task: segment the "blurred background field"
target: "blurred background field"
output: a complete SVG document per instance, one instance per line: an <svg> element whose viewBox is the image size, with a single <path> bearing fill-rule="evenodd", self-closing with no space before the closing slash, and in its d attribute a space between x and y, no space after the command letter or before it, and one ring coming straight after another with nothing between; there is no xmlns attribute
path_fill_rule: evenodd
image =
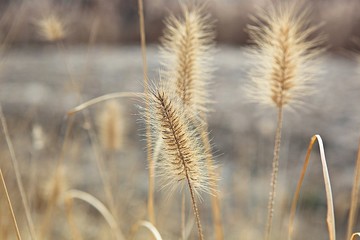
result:
<svg viewBox="0 0 360 240"><path fill-rule="evenodd" d="M50 222L46 218L47 204L51 196L51 184L64 143L68 111L82 102L108 93L119 92L142 92L143 88L137 1L110 0L106 1L87 0L69 1L12 1L0 0L0 41L1 47L0 84L0 100L9 129L37 231L41 232L47 223L51 224L45 239L71 239L66 212L66 207L60 200ZM265 225L276 113L273 109L258 108L244 97L243 88L248 79L247 73L251 64L244 53L249 39L244 29L256 7L264 5L266 1L213 1L208 2L208 9L216 20L217 52L214 59L216 68L212 84L213 110L209 115L209 128L216 160L220 165L220 185L225 239L262 239ZM324 22L320 30L328 36L329 48L321 57L321 75L316 84L317 93L307 99L304 107L295 111L286 111L280 160L279 188L275 212L274 239L286 239L289 209L311 135L320 134L323 138L333 187L337 232L340 239L345 235L359 134L360 115L359 110L360 94L359 67L355 54L360 22L359 16L360 4L357 0L338 1L307 1L313 10L314 22ZM102 148L101 139L97 138L95 152L87 131L90 127L99 135L99 117L106 103L101 103L89 108L90 124L80 112L74 116L74 124L64 152L65 174L67 182L65 187L85 191L106 202L106 198L96 166L96 148L100 151L115 199L116 215L123 233L127 236L134 222L146 218L147 184L147 165L145 151L144 125L139 114L141 103L136 97L117 100L121 107L122 143L117 151ZM318 152L314 151L300 199L296 223L295 239L327 239L326 222L326 201ZM171 12L179 12L179 1L154 0L145 2L145 20L149 79L157 79L159 64L158 40L163 30L163 19ZM176 194L170 198L156 187L155 204L158 228L164 239L179 239L180 197ZM89 206L79 201L73 203L74 223L84 239L111 239L111 231L101 216ZM28 231L5 139L0 137L0 166L4 174L22 234L27 240ZM61 45L44 41L39 35L37 20L54 13L65 23L67 35ZM3 192L1 187L0 202L0 233L8 239L16 239ZM205 196L200 208L206 239L213 239L209 198ZM150 239L146 232L140 232L138 239ZM196 239L195 229L189 239ZM354 229L360 229L358 221ZM193 221L189 212L189 223ZM82 101L77 98L80 92Z"/></svg>

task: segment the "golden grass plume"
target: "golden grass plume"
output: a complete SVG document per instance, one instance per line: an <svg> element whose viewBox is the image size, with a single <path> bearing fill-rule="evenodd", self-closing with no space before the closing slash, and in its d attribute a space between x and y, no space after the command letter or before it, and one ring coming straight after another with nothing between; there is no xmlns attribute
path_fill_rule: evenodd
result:
<svg viewBox="0 0 360 240"><path fill-rule="evenodd" d="M260 9L257 15L252 18L254 25L249 25L247 28L251 40L254 44L250 51L250 56L254 62L254 66L250 72L251 83L248 85L247 94L250 99L256 102L277 107L298 104L302 102L301 99L312 92L312 83L319 72L317 57L322 50L321 46L325 39L321 35L314 37L320 25L312 25L309 16L309 9L304 7L297 3L278 3L276 4L269 4L268 8Z"/></svg>
<svg viewBox="0 0 360 240"><path fill-rule="evenodd" d="M182 5L182 17L178 18L172 15L165 21L166 25L161 42L162 44L160 48L161 56L161 64L164 69L163 75L171 81L171 85L176 93L182 100L185 105L190 106L195 112L207 112L206 104L209 103L209 93L207 87L213 71L212 60L214 52L214 40L213 21L208 13L204 15L203 6L195 6L191 8Z"/></svg>
<svg viewBox="0 0 360 240"><path fill-rule="evenodd" d="M64 39L66 35L65 27L64 23L56 16L54 15L50 15L41 19L37 24L39 28L39 33L42 38L47 41L52 42L58 41Z"/></svg>
<svg viewBox="0 0 360 240"><path fill-rule="evenodd" d="M210 180L213 176L209 174L206 168L206 158L209 153L205 151L200 135L201 124L193 124L196 117L191 112L186 109L181 100L167 88L163 86L160 87L150 88L149 104L150 122L152 132L153 142L157 142L158 138L163 139L159 158L155 164L156 168L156 175L161 178L161 187L170 187L172 190L183 186L184 181L188 181L192 185L193 189L197 196L200 196L200 192L212 193L213 187Z"/></svg>

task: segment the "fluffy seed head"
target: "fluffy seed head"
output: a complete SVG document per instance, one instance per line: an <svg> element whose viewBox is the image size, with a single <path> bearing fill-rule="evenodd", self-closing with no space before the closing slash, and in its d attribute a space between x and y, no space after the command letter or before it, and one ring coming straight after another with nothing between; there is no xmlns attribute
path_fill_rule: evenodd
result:
<svg viewBox="0 0 360 240"><path fill-rule="evenodd" d="M213 25L210 16L202 13L203 7L195 7L192 9L183 6L182 17L178 18L171 16L166 20L166 27L161 41L162 45L160 49L161 53L161 64L164 69L163 75L172 83L168 86L178 95L185 105L190 107L197 112L206 112L209 95L207 87L214 68L212 65L212 57L214 53L213 40L214 40Z"/></svg>
<svg viewBox="0 0 360 240"><path fill-rule="evenodd" d="M107 101L98 118L98 123L100 130L100 138L102 146L106 149L113 151L122 149L124 139L123 135L124 131L123 124L123 116L121 108L116 100Z"/></svg>
<svg viewBox="0 0 360 240"><path fill-rule="evenodd" d="M64 24L55 16L53 14L42 19L38 22L40 36L46 40L52 42L61 40L65 37L65 33Z"/></svg>
<svg viewBox="0 0 360 240"><path fill-rule="evenodd" d="M194 117L191 112L187 111L179 98L168 92L166 88L161 87L150 90L149 99L150 123L152 130L152 135L154 139L154 143L158 142L158 138L162 138L161 152L156 163L156 168L157 174L161 179L161 185L164 187L169 187L174 190L178 185L182 186L185 181L188 181L192 186L195 192L200 196L200 192L206 192L211 193L212 189L210 177L206 168L205 160L208 153L204 149L203 144L199 135L200 131L200 124L194 124Z"/></svg>
<svg viewBox="0 0 360 240"><path fill-rule="evenodd" d="M250 51L250 57L252 57L254 66L250 73L251 83L248 87L247 92L250 99L263 104L280 107L296 103L301 103L301 98L312 92L311 84L319 71L316 60L317 55L321 52L319 47L323 42L323 37L311 38L319 27L310 25L308 10L302 8L295 3L290 4L283 3L275 5L271 5L266 9L262 9L254 19L255 24L248 27L249 34L251 39L255 45Z"/></svg>

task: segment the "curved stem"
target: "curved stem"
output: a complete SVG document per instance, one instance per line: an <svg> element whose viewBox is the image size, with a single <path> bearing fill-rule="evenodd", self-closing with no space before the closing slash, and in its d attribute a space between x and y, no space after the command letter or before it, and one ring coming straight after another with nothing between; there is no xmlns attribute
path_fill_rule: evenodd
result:
<svg viewBox="0 0 360 240"><path fill-rule="evenodd" d="M293 228L295 218L296 208L299 197L300 192L305 175L308 165L310 157L311 151L316 140L318 141L323 175L324 182L327 201L327 219L326 217L327 222L329 237L330 240L336 240L335 218L334 211L333 199L330 180L329 174L326 161L325 152L322 140L319 135L315 135L311 138L306 155L305 160L300 176L291 206L289 224L288 235L288 239L291 240L294 227Z"/></svg>
<svg viewBox="0 0 360 240"><path fill-rule="evenodd" d="M156 228L155 229L154 225L147 221L139 221L132 227L131 232L131 237L129 238L130 240L134 239L136 233L140 227L143 227L149 230L152 234L155 239L156 240L162 240L162 238L160 234Z"/></svg>
<svg viewBox="0 0 360 240"><path fill-rule="evenodd" d="M109 100L117 98L130 97L142 97L142 93L130 92L115 92L117 93L112 93L100 96L101 97L94 98L77 106L69 111L68 111L67 115L72 115L89 107L96 104Z"/></svg>

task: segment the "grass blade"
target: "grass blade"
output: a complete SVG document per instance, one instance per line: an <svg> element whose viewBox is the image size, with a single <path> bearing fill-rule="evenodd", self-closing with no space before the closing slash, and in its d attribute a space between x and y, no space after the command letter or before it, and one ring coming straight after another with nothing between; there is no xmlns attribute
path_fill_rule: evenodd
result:
<svg viewBox="0 0 360 240"><path fill-rule="evenodd" d="M346 239L354 239L351 236L354 224L357 217L358 203L359 190L360 182L360 141L359 143L358 152L356 166L354 175L354 179L352 191L351 200L350 210L348 224L347 234Z"/></svg>
<svg viewBox="0 0 360 240"><path fill-rule="evenodd" d="M152 234L155 239L156 240L162 240L162 238L160 234L153 224L147 221L140 221L136 223L135 223L132 228L131 232L131 236L130 238L131 240L134 239L136 233L140 227L143 227L149 230Z"/></svg>
<svg viewBox="0 0 360 240"><path fill-rule="evenodd" d="M329 237L330 240L336 240L335 222L333 200L331 186L326 160L324 148L322 140L320 135L314 135L311 139L308 148L304 163L294 196L291 207L289 224L288 235L288 239L292 239L294 227L293 227L297 204L299 197L300 192L304 178L308 165L310 157L311 151L316 140L318 141L321 161L325 187L326 192L327 204L327 221Z"/></svg>
<svg viewBox="0 0 360 240"><path fill-rule="evenodd" d="M3 186L7 200L8 204L12 217L14 225L16 231L16 235L18 240L21 240L21 236L19 230L16 219L12 206L10 198L8 192L7 188L2 172L1 168L0 170L0 175Z"/></svg>
<svg viewBox="0 0 360 240"><path fill-rule="evenodd" d="M79 105L68 111L67 115L72 115L87 108L91 106L102 102L105 101L117 98L130 97L142 97L142 93L130 92L115 92L117 93L112 93L100 96L101 97L94 98Z"/></svg>
<svg viewBox="0 0 360 240"><path fill-rule="evenodd" d="M102 215L113 231L115 236L117 240L121 240L125 239L119 228L115 219L108 209L107 209L103 203L93 196L85 192L77 190L68 190L65 194L65 200L68 199L78 199L86 202L95 208Z"/></svg>

